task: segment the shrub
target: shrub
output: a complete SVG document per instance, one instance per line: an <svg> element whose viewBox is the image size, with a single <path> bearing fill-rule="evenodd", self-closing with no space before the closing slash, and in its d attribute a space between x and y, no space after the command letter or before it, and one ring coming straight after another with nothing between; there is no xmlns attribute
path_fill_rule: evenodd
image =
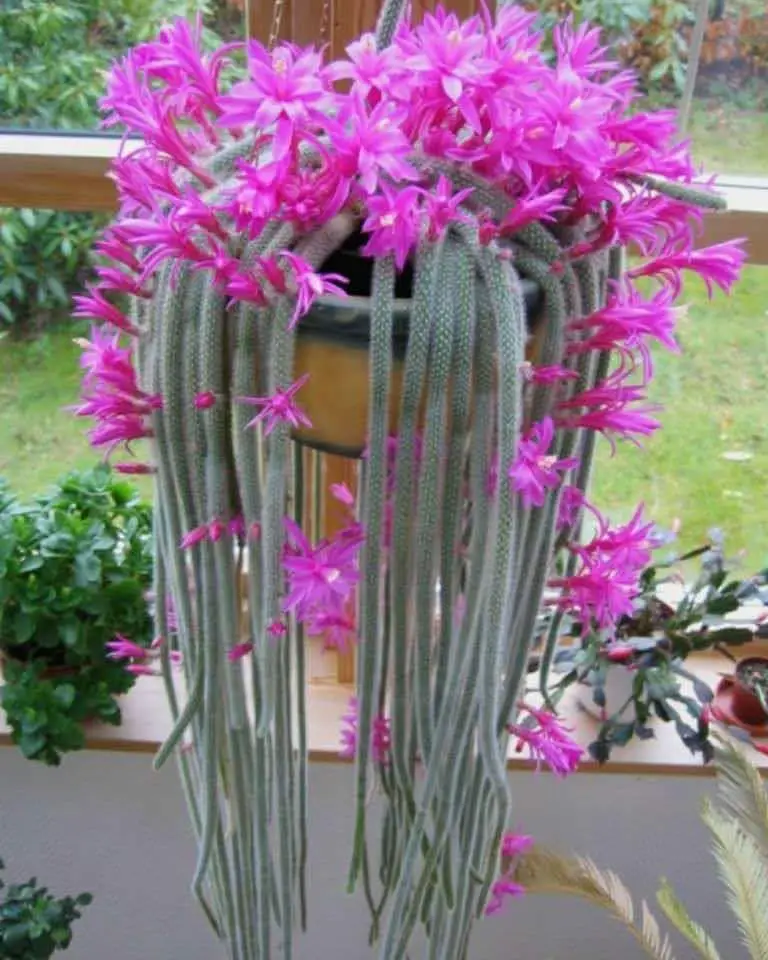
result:
<svg viewBox="0 0 768 960"><path fill-rule="evenodd" d="M46 0L8 0L0 5L0 125L38 129L90 129L97 125L97 102L103 91L103 73L115 56L133 44L153 36L162 20L208 10L203 0ZM65 313L72 290L80 285L96 233L103 224L103 218L87 214L0 208L0 324L12 325L18 329L46 322Z"/></svg>
<svg viewBox="0 0 768 960"><path fill-rule="evenodd" d="M0 696L15 741L26 757L58 765L61 753L84 746L82 724L91 718L119 724L120 712L114 697L129 690L134 680L121 664L108 659L106 644L122 634L144 648L152 641L152 623L146 596L152 582L151 508L140 501L132 485L117 478L104 466L90 472L68 475L53 491L23 505L0 489L0 649L6 654L5 685Z"/></svg>
<svg viewBox="0 0 768 960"><path fill-rule="evenodd" d="M0 879L0 892L4 891L0 906L0 957L5 960L47 960L58 950L64 950L70 945L72 938L72 924L81 917L81 908L92 903L92 894L84 893L76 897L55 898L45 887L38 887L36 877L25 883L6 886ZM0 859L0 870L5 867Z"/></svg>

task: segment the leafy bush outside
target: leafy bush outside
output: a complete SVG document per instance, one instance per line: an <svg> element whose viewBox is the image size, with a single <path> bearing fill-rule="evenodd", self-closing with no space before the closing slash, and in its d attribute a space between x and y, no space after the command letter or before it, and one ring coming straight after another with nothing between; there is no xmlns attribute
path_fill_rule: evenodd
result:
<svg viewBox="0 0 768 960"><path fill-rule="evenodd" d="M113 59L132 45L152 37L165 19L209 11L203 0L8 0L0 5L0 126L41 130L81 130L94 128L98 123L97 103L103 91L105 71ZM96 215L0 208L0 324L26 331L36 330L52 319L66 315L73 290L80 286L89 261L89 251L104 219Z"/></svg>

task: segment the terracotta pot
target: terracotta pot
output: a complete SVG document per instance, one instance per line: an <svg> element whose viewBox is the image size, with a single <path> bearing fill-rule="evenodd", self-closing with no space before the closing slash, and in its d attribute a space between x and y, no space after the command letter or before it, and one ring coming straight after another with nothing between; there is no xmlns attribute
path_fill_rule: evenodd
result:
<svg viewBox="0 0 768 960"><path fill-rule="evenodd" d="M301 390L300 405L312 422L312 427L296 431L294 438L307 445L324 451L359 458L367 441L369 394L370 295L373 261L359 254L360 236L355 236L323 264L322 271L340 274L349 278L348 298L325 297L318 300L300 323L295 350L294 379L309 373L309 379ZM398 432L401 392L411 311L412 270L407 267L397 278L392 350L393 356L390 397L389 431L392 436ZM541 291L535 283L523 281L530 338L526 356L533 359L540 329Z"/></svg>
<svg viewBox="0 0 768 960"><path fill-rule="evenodd" d="M743 722L752 725L764 724L768 719L768 715L764 709L758 697L754 692L751 685L744 678L745 673L752 667L759 666L765 668L768 675L768 658L758 657L752 657L740 660L734 669L734 680L732 696L732 707L734 715Z"/></svg>

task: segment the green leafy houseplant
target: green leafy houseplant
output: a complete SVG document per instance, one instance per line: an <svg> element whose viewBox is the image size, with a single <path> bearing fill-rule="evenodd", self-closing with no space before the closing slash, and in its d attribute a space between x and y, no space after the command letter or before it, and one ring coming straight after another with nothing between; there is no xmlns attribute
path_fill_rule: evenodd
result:
<svg viewBox="0 0 768 960"><path fill-rule="evenodd" d="M0 493L0 650L5 656L5 685L0 695L15 740L26 757L57 765L63 752L83 747L82 722L92 718L119 724L120 712L114 697L128 691L134 680L121 663L108 659L105 644L122 634L143 647L149 644L153 632L146 596L152 577L151 513L131 484L116 477L104 466L90 472L68 475L50 492L25 505L5 492Z"/></svg>
<svg viewBox="0 0 768 960"><path fill-rule="evenodd" d="M652 717L674 723L684 745L707 761L712 758L708 706L714 693L683 666L689 654L715 649L730 657L725 648L750 642L755 637L755 626L725 620L766 584L766 573L747 579L732 578L721 544L717 540L682 555L648 566L642 573L634 614L621 618L614 637L608 640L598 632L592 632L558 654L557 665L562 674L550 694L556 702L573 683L587 684L602 722L595 741L588 748L593 758L602 764L608 760L614 747L626 745L633 737L652 738L655 731L647 724ZM662 596L665 586L681 580L680 566L698 557L701 568L692 583L684 589L675 606ZM684 682L691 684L694 697L685 693Z"/></svg>
<svg viewBox="0 0 768 960"><path fill-rule="evenodd" d="M712 849L727 903L737 919L741 939L753 960L763 960L768 954L768 797L759 773L742 752L729 742L720 739L715 751L718 790L716 802L705 801L701 816L712 837ZM547 849L535 847L518 858L514 865L514 879L529 892L579 896L605 909L627 926L646 954L655 960L675 960L671 945L644 901L641 906L641 920L637 922L631 895L615 873L601 870L590 859L561 856ZM711 935L691 917L668 882L663 879L657 897L659 905L669 921L705 960L720 960L720 954Z"/></svg>
<svg viewBox="0 0 768 960"><path fill-rule="evenodd" d="M72 924L82 916L81 909L92 902L92 895L84 892L76 897L55 898L45 887L38 887L36 877L25 883L16 885L7 885L0 879L0 957L4 960L47 960L57 951L67 949L72 941ZM0 859L0 870L4 869L4 863Z"/></svg>

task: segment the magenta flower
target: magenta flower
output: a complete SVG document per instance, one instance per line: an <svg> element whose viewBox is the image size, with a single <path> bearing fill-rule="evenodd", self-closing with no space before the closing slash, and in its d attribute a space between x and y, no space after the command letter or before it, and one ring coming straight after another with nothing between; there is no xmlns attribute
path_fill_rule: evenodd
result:
<svg viewBox="0 0 768 960"><path fill-rule="evenodd" d="M348 278L337 274L317 274L308 263L289 251L285 251L280 255L283 259L287 260L291 268L291 277L296 290L296 307L289 326L291 329L309 311L315 299L321 296L328 295L340 297L346 297L346 291L338 284L348 282Z"/></svg>
<svg viewBox="0 0 768 960"><path fill-rule="evenodd" d="M394 105L390 100L383 100L370 109L361 95L352 95L336 120L325 122L330 141L329 154L340 176L348 178L356 177L361 188L367 194L375 193L383 174L396 183L418 180L419 174L407 160L413 146L401 128L407 114L403 107Z"/></svg>
<svg viewBox="0 0 768 960"><path fill-rule="evenodd" d="M351 614L334 610L318 610L308 615L306 622L307 631L312 636L322 636L325 650L333 649L344 652L356 641L356 626L354 618Z"/></svg>
<svg viewBox="0 0 768 960"><path fill-rule="evenodd" d="M590 628L593 624L599 629L610 629L624 616L632 614L634 610L633 599L638 589L638 571L634 568L624 568L615 566L612 561L593 555L583 548L572 546L571 551L577 555L581 563L574 575L550 579L548 586L562 592L554 602L555 606L569 614L586 628Z"/></svg>
<svg viewBox="0 0 768 960"><path fill-rule="evenodd" d="M73 297L75 308L72 315L76 318L87 318L101 320L126 333L135 336L138 332L135 327L124 315L120 310L108 301L97 287L92 287L87 295L80 295Z"/></svg>
<svg viewBox="0 0 768 960"><path fill-rule="evenodd" d="M267 627L267 634L271 637L276 639L285 636L287 633L287 626L281 620L273 620Z"/></svg>
<svg viewBox="0 0 768 960"><path fill-rule="evenodd" d="M508 476L515 491L519 493L524 506L542 506L547 490L556 488L561 481L561 473L566 472L578 464L578 460L574 458L559 459L549 453L554 436L554 425L551 417L546 417L540 423L534 424L524 437L520 441L516 459L508 469Z"/></svg>
<svg viewBox="0 0 768 960"><path fill-rule="evenodd" d="M521 704L521 709L527 712L529 716L519 723L508 725L507 730L518 739L516 750L521 751L525 746L536 763L536 769L540 769L542 762L546 763L557 777L564 777L575 771L584 753L584 749L567 735L568 730L555 715L548 711L525 704Z"/></svg>
<svg viewBox="0 0 768 960"><path fill-rule="evenodd" d="M134 476L154 475L157 471L157 468L147 463L136 462L134 463L117 463L113 464L113 470L121 475Z"/></svg>
<svg viewBox="0 0 768 960"><path fill-rule="evenodd" d="M490 899L485 910L485 916L494 915L502 910L507 899L520 897L525 894L525 888L513 879L516 860L533 845L533 837L508 833L502 838L501 857L505 868L500 877L493 883L490 893Z"/></svg>
<svg viewBox="0 0 768 960"><path fill-rule="evenodd" d="M363 251L367 256L382 257L393 254L398 269L402 270L418 240L420 228L420 191L415 187L409 186L399 190L382 181L380 193L368 198L366 206L368 214L362 228L370 237Z"/></svg>
<svg viewBox="0 0 768 960"><path fill-rule="evenodd" d="M339 756L345 759L354 759L357 753L358 737L358 702L356 697L351 697L348 703L347 712L342 716L340 733L341 745Z"/></svg>
<svg viewBox="0 0 768 960"><path fill-rule="evenodd" d="M327 75L331 81L353 80L353 91L366 97L373 90L385 93L391 89L394 80L396 85L396 56L392 46L378 51L374 34L368 32L346 47L347 60L336 61L328 66Z"/></svg>
<svg viewBox="0 0 768 960"><path fill-rule="evenodd" d="M242 659L252 652L254 644L250 641L243 641L232 647L227 653L227 659L231 662L236 662Z"/></svg>
<svg viewBox="0 0 768 960"><path fill-rule="evenodd" d="M600 557L625 570L635 570L638 575L650 563L653 549L659 544L654 523L644 521L643 515L644 505L640 504L627 524L611 528L602 517L597 535L582 548L589 555Z"/></svg>
<svg viewBox="0 0 768 960"><path fill-rule="evenodd" d="M452 186L446 177L441 175L433 187L423 192L423 212L427 226L427 238L434 241L443 236L451 224L469 222L468 215L460 210L460 206L474 191L470 188L454 192Z"/></svg>
<svg viewBox="0 0 768 960"><path fill-rule="evenodd" d="M248 63L249 79L235 84L227 94L220 97L218 102L221 110L219 121L224 126L237 127L247 125L263 129L274 127L274 133L270 139L272 160L280 162L293 147L296 134L315 120L322 119L330 99L324 79L324 71L321 53L310 49L301 50L293 45L279 45L271 54L255 41L248 44Z"/></svg>
<svg viewBox="0 0 768 960"><path fill-rule="evenodd" d="M282 605L285 611L294 611L298 619L312 619L316 612L342 612L345 603L359 579L357 556L365 537L357 524L338 532L332 539L321 540L313 547L296 523L287 518L284 522L287 538L283 559L283 566L290 590Z"/></svg>
<svg viewBox="0 0 768 960"><path fill-rule="evenodd" d="M118 633L115 639L106 643L105 646L109 652L107 655L108 659L120 660L123 659L133 659L144 660L147 655L147 650Z"/></svg>
<svg viewBox="0 0 768 960"><path fill-rule="evenodd" d="M359 734L358 702L356 696L349 699L347 711L342 717L340 733L341 745L339 756L345 759L355 759L358 750ZM388 764L391 745L390 720L380 714L373 718L371 733L371 754L374 762L380 764Z"/></svg>
<svg viewBox="0 0 768 960"><path fill-rule="evenodd" d="M346 483L335 483L330 485L330 491L336 500L346 506L354 507L355 501L354 496Z"/></svg>
<svg viewBox="0 0 768 960"><path fill-rule="evenodd" d="M189 531L181 538L180 545L180 549L189 549L208 539L208 525L204 524Z"/></svg>
<svg viewBox="0 0 768 960"><path fill-rule="evenodd" d="M746 257L743 238L714 245L698 250L684 250L678 253L663 255L640 266L628 270L628 277L635 278L646 276L659 277L670 286L676 297L681 289L680 273L684 270L689 270L699 275L704 282L710 299L714 294L714 288L718 287L728 294L738 279Z"/></svg>
<svg viewBox="0 0 768 960"><path fill-rule="evenodd" d="M265 425L263 435L268 436L279 424L284 423L296 429L302 426L311 427L313 423L295 402L294 397L309 379L309 374L305 374L283 391L279 390L274 394L266 397L246 397L236 398L237 401L262 408L261 410L246 426L251 427L262 421Z"/></svg>
<svg viewBox="0 0 768 960"><path fill-rule="evenodd" d="M216 401L216 395L209 391L197 393L194 399L194 405L196 409L202 410L209 409L215 405Z"/></svg>

